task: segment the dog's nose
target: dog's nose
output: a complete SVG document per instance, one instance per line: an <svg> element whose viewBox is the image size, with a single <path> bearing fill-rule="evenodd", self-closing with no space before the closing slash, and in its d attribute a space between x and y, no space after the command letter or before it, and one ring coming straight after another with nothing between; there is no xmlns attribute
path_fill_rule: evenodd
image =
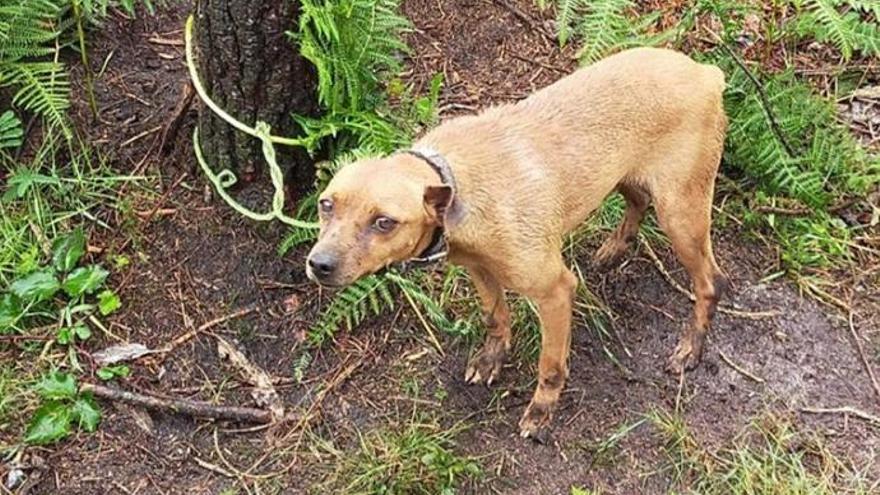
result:
<svg viewBox="0 0 880 495"><path fill-rule="evenodd" d="M335 256L324 253L314 253L309 257L308 262L309 266L315 275L321 278L329 277L336 269L337 263Z"/></svg>

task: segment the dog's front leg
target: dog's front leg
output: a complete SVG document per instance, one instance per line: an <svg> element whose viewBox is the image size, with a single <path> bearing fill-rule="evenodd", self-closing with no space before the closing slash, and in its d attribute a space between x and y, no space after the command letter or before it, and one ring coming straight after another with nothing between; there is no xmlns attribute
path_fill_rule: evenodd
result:
<svg viewBox="0 0 880 495"><path fill-rule="evenodd" d="M503 365L511 345L510 313L502 287L495 277L483 268L471 266L468 270L479 296L483 310L483 321L486 328L486 335L484 343L480 350L470 359L465 375L465 380L469 383L478 383L485 382L488 386L497 378Z"/></svg>
<svg viewBox="0 0 880 495"><path fill-rule="evenodd" d="M560 263L560 269L550 283L526 295L532 298L538 306L542 327L542 339L538 370L538 383L535 393L520 422L521 436L526 437L534 435L543 427L548 424L568 376L568 361L570 342L573 297L577 283L577 278Z"/></svg>

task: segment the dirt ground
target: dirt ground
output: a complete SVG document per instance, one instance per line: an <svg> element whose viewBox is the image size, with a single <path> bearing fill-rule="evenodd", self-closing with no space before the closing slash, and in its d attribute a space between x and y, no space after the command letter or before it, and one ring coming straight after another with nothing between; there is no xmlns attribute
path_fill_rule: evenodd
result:
<svg viewBox="0 0 880 495"><path fill-rule="evenodd" d="M317 352L301 384L291 378L306 333L327 297L304 279L302 249L281 259L275 254L285 228L246 221L217 201L206 201L205 182L194 166L189 138L196 109L186 112L180 133L163 137L161 130L184 98L186 77L181 43L185 6L132 20L114 17L92 35L92 59L98 68L107 59L107 70L97 83L101 120L92 122L83 103L74 111L93 139L116 151L115 168L160 176L158 191L131 190L133 210L156 214L133 216L120 233L91 240L95 246L129 255L133 264L111 280L119 289L125 308L109 319L115 340L160 347L201 324L248 308L251 312L212 327L165 355L140 358L124 386L134 391L249 404L248 389L219 358L212 333L234 339L251 360L277 379L284 404L313 412L306 426L287 424L268 430L141 411L103 401L104 418L97 433L78 436L49 449L32 449L41 466L32 471L31 494L162 493L215 494L242 481L264 480L284 493L304 493L328 468L319 456L307 455L310 437L332 437L340 448L358 441L355 433L396 423L416 409L440 415L443 425L465 424L456 439L458 452L479 456L485 475L461 488L466 493L566 494L573 485L605 489L607 493L665 493L680 482L664 466L664 441L648 423L635 428L616 448L611 460L597 456L595 444L654 409L681 409L690 431L706 445L725 445L755 418L771 412L791 417L799 429L820 436L830 448L880 477L878 430L841 414L810 414L802 409L850 406L877 414L878 403L849 333L848 314L800 295L784 278L762 281L776 266L775 254L748 239L734 224L716 233L716 255L734 283L728 303L741 312L772 313L757 318L718 313L703 365L680 383L661 370L691 309L686 297L673 289L642 250L612 272L588 274L590 286L615 313L615 340L603 341L580 321L574 331L571 376L547 443L519 439L516 425L532 386L534 362L512 362L494 388L464 386L462 378L471 343L440 335L442 353L432 346L418 321L403 310L370 320L355 331L342 333ZM576 66L569 49L561 50L551 33L551 14L538 12L531 1L407 0L403 11L415 21L407 79L422 88L436 71L446 73L441 102L441 119L518 98L556 79ZM866 342L873 367L878 368L879 278L841 274L853 291L853 326L874 341ZM668 249L657 253L673 277L686 286L686 279ZM418 399L402 391L414 381L422 389ZM587 271L591 245L576 259ZM94 351L115 341L107 338L92 344ZM602 345L607 346L620 364L609 358Z"/></svg>

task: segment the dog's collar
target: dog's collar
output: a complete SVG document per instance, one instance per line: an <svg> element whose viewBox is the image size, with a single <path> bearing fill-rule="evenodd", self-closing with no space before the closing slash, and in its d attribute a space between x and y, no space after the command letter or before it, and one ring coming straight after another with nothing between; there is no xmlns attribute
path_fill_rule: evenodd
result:
<svg viewBox="0 0 880 495"><path fill-rule="evenodd" d="M446 258L448 254L448 248L445 229L442 224L434 230L430 244L419 255L398 264L401 272L411 268L430 266ZM411 149L402 151L420 159L432 168L439 176L443 184L449 186L452 190L452 200L450 206L451 210L456 201L456 189L455 180L448 162L441 154L432 149L422 149L417 150Z"/></svg>

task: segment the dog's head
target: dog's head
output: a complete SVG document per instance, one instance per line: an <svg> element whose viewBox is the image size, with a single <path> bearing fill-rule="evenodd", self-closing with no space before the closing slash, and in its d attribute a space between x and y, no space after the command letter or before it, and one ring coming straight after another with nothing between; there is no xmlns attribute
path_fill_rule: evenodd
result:
<svg viewBox="0 0 880 495"><path fill-rule="evenodd" d="M452 200L452 188L442 184L436 173L419 158L401 153L386 158L361 160L340 169L319 197L318 208L320 220L320 230L317 242L307 257L306 272L311 280L327 286L344 286L390 265L419 255L430 243L436 228L442 224L445 209Z"/></svg>

